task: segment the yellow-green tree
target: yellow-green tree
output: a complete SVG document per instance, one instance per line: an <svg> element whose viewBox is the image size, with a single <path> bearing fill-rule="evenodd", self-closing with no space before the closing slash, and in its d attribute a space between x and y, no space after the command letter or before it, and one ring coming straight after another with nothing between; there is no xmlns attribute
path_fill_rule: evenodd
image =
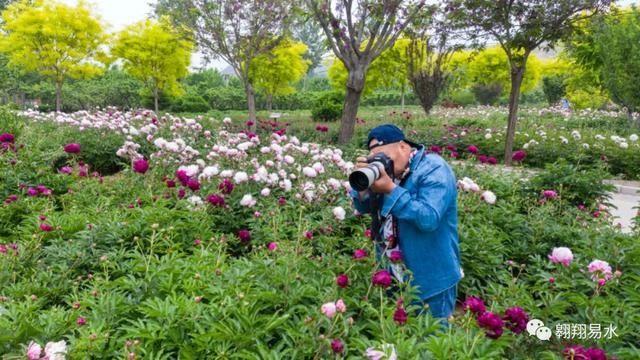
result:
<svg viewBox="0 0 640 360"><path fill-rule="evenodd" d="M99 19L92 15L90 7L82 0L74 7L50 0L22 0L8 6L1 14L5 34L0 39L0 52L6 53L9 58L9 65L30 72L36 72L52 80L56 88L56 110L60 111L62 107L62 86L67 78L89 78L101 73L103 69L98 62L104 59L99 48L108 40Z"/></svg>
<svg viewBox="0 0 640 360"><path fill-rule="evenodd" d="M134 24L124 29L118 36L112 51L113 55L124 60L124 71L144 82L152 92L154 97L154 109L158 113L158 105L159 91L176 95L182 91L177 80L188 75L188 71L193 45L190 41L183 39L171 25L167 18L162 18L159 22L148 20Z"/></svg>
<svg viewBox="0 0 640 360"><path fill-rule="evenodd" d="M254 58L250 65L249 74L251 81L257 89L265 93L267 97L267 110L271 112L272 106L272 100L273 96L281 96L290 94L295 91L294 85L304 77L311 62L303 58L307 50L307 46L303 43L285 39L273 49Z"/></svg>
<svg viewBox="0 0 640 360"><path fill-rule="evenodd" d="M494 83L500 84L505 92L509 93L511 89L511 73L509 61L507 56L503 49L499 47L494 47L486 49L471 57L468 63L468 73L467 71L468 80L472 83L487 85ZM528 57L527 70L524 75L520 89L520 93L526 93L534 89L539 83L541 79L541 62L533 53Z"/></svg>

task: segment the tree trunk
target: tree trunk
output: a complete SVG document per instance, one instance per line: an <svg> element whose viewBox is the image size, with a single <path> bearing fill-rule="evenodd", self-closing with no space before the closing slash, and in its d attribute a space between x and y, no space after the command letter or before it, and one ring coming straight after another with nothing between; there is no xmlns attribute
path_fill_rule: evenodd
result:
<svg viewBox="0 0 640 360"><path fill-rule="evenodd" d="M59 81L57 82L56 83L56 112L60 112L62 108L62 87L63 83Z"/></svg>
<svg viewBox="0 0 640 360"><path fill-rule="evenodd" d="M256 110L255 95L254 90L251 84L247 81L245 84L245 91L247 99L248 106L249 118L248 120L252 121L254 124L252 127L253 130L255 128L256 118Z"/></svg>
<svg viewBox="0 0 640 360"><path fill-rule="evenodd" d="M521 86L525 70L525 66L524 65L520 67L512 65L511 76L511 88L509 100L508 125L505 147L505 164L509 166L511 165L514 140L517 122L517 113Z"/></svg>
<svg viewBox="0 0 640 360"><path fill-rule="evenodd" d="M401 87L401 111L404 112L405 106L405 84L403 83Z"/></svg>
<svg viewBox="0 0 640 360"><path fill-rule="evenodd" d="M353 135L357 113L365 81L366 66L359 64L355 68L350 70L348 76L346 93L342 115L338 144L345 144L349 143Z"/></svg>
<svg viewBox="0 0 640 360"><path fill-rule="evenodd" d="M158 88L156 85L154 88L154 110L156 114L157 115L158 115L159 107L159 102L158 98L159 98L158 92Z"/></svg>
<svg viewBox="0 0 640 360"><path fill-rule="evenodd" d="M273 96L272 94L268 94L266 98L266 107L268 112L271 112L272 110L272 104Z"/></svg>

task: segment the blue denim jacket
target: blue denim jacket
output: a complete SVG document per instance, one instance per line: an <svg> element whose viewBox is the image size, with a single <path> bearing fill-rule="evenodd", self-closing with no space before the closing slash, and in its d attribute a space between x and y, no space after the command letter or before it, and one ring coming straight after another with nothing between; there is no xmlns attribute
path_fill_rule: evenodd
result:
<svg viewBox="0 0 640 360"><path fill-rule="evenodd" d="M418 287L420 298L424 300L453 286L461 279L457 221L457 195L456 178L451 168L441 156L434 154L423 155L425 148L421 146L410 166L411 171L402 186L398 186L390 193L385 195L380 214L385 217L390 214L397 218L399 243L405 265L413 274L412 285ZM360 202L358 191L352 190L351 195L356 209L363 214L371 211L368 197Z"/></svg>

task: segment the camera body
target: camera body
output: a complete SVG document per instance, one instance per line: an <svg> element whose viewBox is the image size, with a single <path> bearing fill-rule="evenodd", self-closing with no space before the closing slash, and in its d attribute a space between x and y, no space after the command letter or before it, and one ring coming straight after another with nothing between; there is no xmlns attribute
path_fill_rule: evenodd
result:
<svg viewBox="0 0 640 360"><path fill-rule="evenodd" d="M394 176L394 164L392 159L385 154L380 152L366 159L368 163L367 167L361 168L354 171L349 175L349 182L352 188L358 191L363 191L371 187L376 180L380 178L381 174L380 167L382 167L389 176L393 178Z"/></svg>

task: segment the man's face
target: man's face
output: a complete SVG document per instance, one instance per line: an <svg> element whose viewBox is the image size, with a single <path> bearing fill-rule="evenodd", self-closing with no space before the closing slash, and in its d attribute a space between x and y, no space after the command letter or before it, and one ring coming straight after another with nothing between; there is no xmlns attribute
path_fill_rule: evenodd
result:
<svg viewBox="0 0 640 360"><path fill-rule="evenodd" d="M370 150L369 157L379 153L383 153L393 160L394 164L394 168L395 176L400 176L406 167L408 163L410 151L410 146L402 141L400 142L392 143L384 145L377 146ZM378 139L372 139L368 147L374 146L378 143Z"/></svg>

